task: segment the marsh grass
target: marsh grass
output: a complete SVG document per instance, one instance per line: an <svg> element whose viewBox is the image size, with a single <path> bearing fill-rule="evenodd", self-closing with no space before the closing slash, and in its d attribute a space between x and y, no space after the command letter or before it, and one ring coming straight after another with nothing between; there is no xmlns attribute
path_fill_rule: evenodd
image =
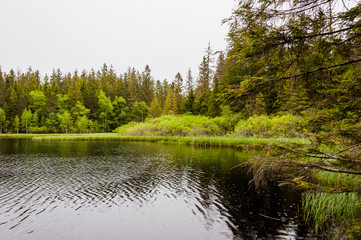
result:
<svg viewBox="0 0 361 240"><path fill-rule="evenodd" d="M0 139L3 138L10 138L14 139L19 138L32 138L37 137L54 136L60 136L64 134L0 134Z"/></svg>
<svg viewBox="0 0 361 240"><path fill-rule="evenodd" d="M312 224L315 228L316 234L321 232L333 237L333 239L340 239L345 234L344 232L348 225L354 220L360 217L361 211L360 201L361 199L359 193L306 193L303 198L302 203L303 214L306 222Z"/></svg>
<svg viewBox="0 0 361 240"><path fill-rule="evenodd" d="M346 189L348 190L353 189L357 190L361 189L361 177L356 175L345 174L341 173L337 173L318 171L314 171L312 177L314 182L318 184L318 185L322 187L326 187L330 189L336 189L340 191Z"/></svg>
<svg viewBox="0 0 361 240"><path fill-rule="evenodd" d="M181 144L192 145L207 146L230 147L241 147L245 145L249 145L266 144L274 142L287 142L304 143L308 143L308 139L300 138L258 138L250 137L246 138L226 137L189 137L167 136L121 136L115 133L103 133L99 134L87 134L69 135L65 134L59 135L52 135L38 136L32 137L33 141L140 141L157 142L166 143Z"/></svg>

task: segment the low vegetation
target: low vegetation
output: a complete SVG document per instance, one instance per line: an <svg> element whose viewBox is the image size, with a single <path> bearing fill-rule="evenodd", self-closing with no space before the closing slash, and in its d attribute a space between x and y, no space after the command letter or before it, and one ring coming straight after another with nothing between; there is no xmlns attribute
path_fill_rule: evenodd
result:
<svg viewBox="0 0 361 240"><path fill-rule="evenodd" d="M306 119L296 115L288 114L272 116L261 115L259 116L253 116L247 119L239 121L235 127L234 135L241 136L267 137L303 137L308 134L307 121Z"/></svg>
<svg viewBox="0 0 361 240"><path fill-rule="evenodd" d="M295 137L304 137L308 135L307 126L307 122L304 118L291 114L287 114L280 116L267 116L263 115L251 117L247 119L240 119L240 117L234 114L225 114L219 117L212 118L205 116L183 115L173 116L175 115L167 115L156 118L152 118L140 123L132 122L116 129L115 132L123 136L225 136L223 135L234 137L259 137L263 138L278 137L286 138Z"/></svg>
<svg viewBox="0 0 361 240"><path fill-rule="evenodd" d="M322 233L323 237L329 236L329 239L342 239L345 234L345 229L347 229L351 236L358 240L360 236L356 228L361 226L359 222L356 224L355 220L360 221L361 208L360 204L361 198L359 194L355 193L324 193L316 192L314 193L309 193L304 195L302 204L303 214L306 221L314 225L315 233L316 235Z"/></svg>

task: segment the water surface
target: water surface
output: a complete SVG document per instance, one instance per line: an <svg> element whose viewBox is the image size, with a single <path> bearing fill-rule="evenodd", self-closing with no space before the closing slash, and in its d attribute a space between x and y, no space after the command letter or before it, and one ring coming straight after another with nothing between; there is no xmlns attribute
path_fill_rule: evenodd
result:
<svg viewBox="0 0 361 240"><path fill-rule="evenodd" d="M181 145L169 145L153 143L87 142L35 142L25 139L0 139L0 239L37 239L90 239L262 239L301 239L303 234L298 228L296 215L300 196L277 188L257 194L249 183L250 177L246 169L232 168L251 157L239 150L220 148L197 148Z"/></svg>

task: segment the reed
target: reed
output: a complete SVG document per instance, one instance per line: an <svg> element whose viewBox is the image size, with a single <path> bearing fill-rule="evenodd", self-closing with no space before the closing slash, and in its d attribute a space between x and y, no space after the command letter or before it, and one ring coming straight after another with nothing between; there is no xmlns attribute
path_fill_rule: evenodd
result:
<svg viewBox="0 0 361 240"><path fill-rule="evenodd" d="M350 190L353 189L356 191L360 189L361 189L361 177L356 175L345 174L320 171L313 171L312 178L313 178L313 182L317 183L319 186L328 188L329 189L333 189L331 188L337 189L342 191L344 189Z"/></svg>
<svg viewBox="0 0 361 240"><path fill-rule="evenodd" d="M361 210L360 201L361 199L359 193L306 193L303 197L302 203L303 215L307 224L313 225L317 235L320 232L339 240L345 234L345 230L350 223L354 220L360 218Z"/></svg>
<svg viewBox="0 0 361 240"><path fill-rule="evenodd" d="M157 142L179 144L206 146L231 147L240 147L246 145L268 144L274 142L287 142L304 143L308 143L308 139L298 138L273 138L235 137L204 137L200 136L196 137L163 136L121 136L117 134L113 133L103 133L99 134L88 134L68 135L64 134L60 135L49 135L32 137L33 141L140 141Z"/></svg>
<svg viewBox="0 0 361 240"><path fill-rule="evenodd" d="M63 134L0 134L0 139L3 138L10 138L14 139L21 138L32 138L37 137L54 136L59 136Z"/></svg>

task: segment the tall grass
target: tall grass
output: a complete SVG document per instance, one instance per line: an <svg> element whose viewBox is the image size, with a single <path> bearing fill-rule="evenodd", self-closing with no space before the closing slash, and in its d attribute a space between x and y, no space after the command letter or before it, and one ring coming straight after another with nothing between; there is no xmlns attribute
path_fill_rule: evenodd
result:
<svg viewBox="0 0 361 240"><path fill-rule="evenodd" d="M54 136L59 136L64 134L0 134L0 139L3 138L13 138L11 139L20 138L32 138L37 137Z"/></svg>
<svg viewBox="0 0 361 240"><path fill-rule="evenodd" d="M113 133L104 133L102 134L87 134L69 135L65 134L61 135L50 135L35 137L33 137L33 141L141 141L156 142L167 143L206 146L231 147L241 147L247 145L267 144L275 142L284 142L307 143L309 139L295 138L255 138L251 137L247 138L225 137L191 137L169 136L121 136L117 134Z"/></svg>
<svg viewBox="0 0 361 240"><path fill-rule="evenodd" d="M361 189L361 178L360 176L341 173L336 173L320 171L313 171L312 177L313 181L314 182L318 185L322 187L325 187L331 190L334 188L334 189L339 191L346 190L347 188L348 191L352 189L357 190Z"/></svg>
<svg viewBox="0 0 361 240"><path fill-rule="evenodd" d="M330 237L336 239L340 239L345 233L346 228L354 219L360 218L361 210L360 201L361 199L359 193L306 193L303 198L302 203L303 214L305 221L309 223L315 227L316 234L320 232L325 233Z"/></svg>

